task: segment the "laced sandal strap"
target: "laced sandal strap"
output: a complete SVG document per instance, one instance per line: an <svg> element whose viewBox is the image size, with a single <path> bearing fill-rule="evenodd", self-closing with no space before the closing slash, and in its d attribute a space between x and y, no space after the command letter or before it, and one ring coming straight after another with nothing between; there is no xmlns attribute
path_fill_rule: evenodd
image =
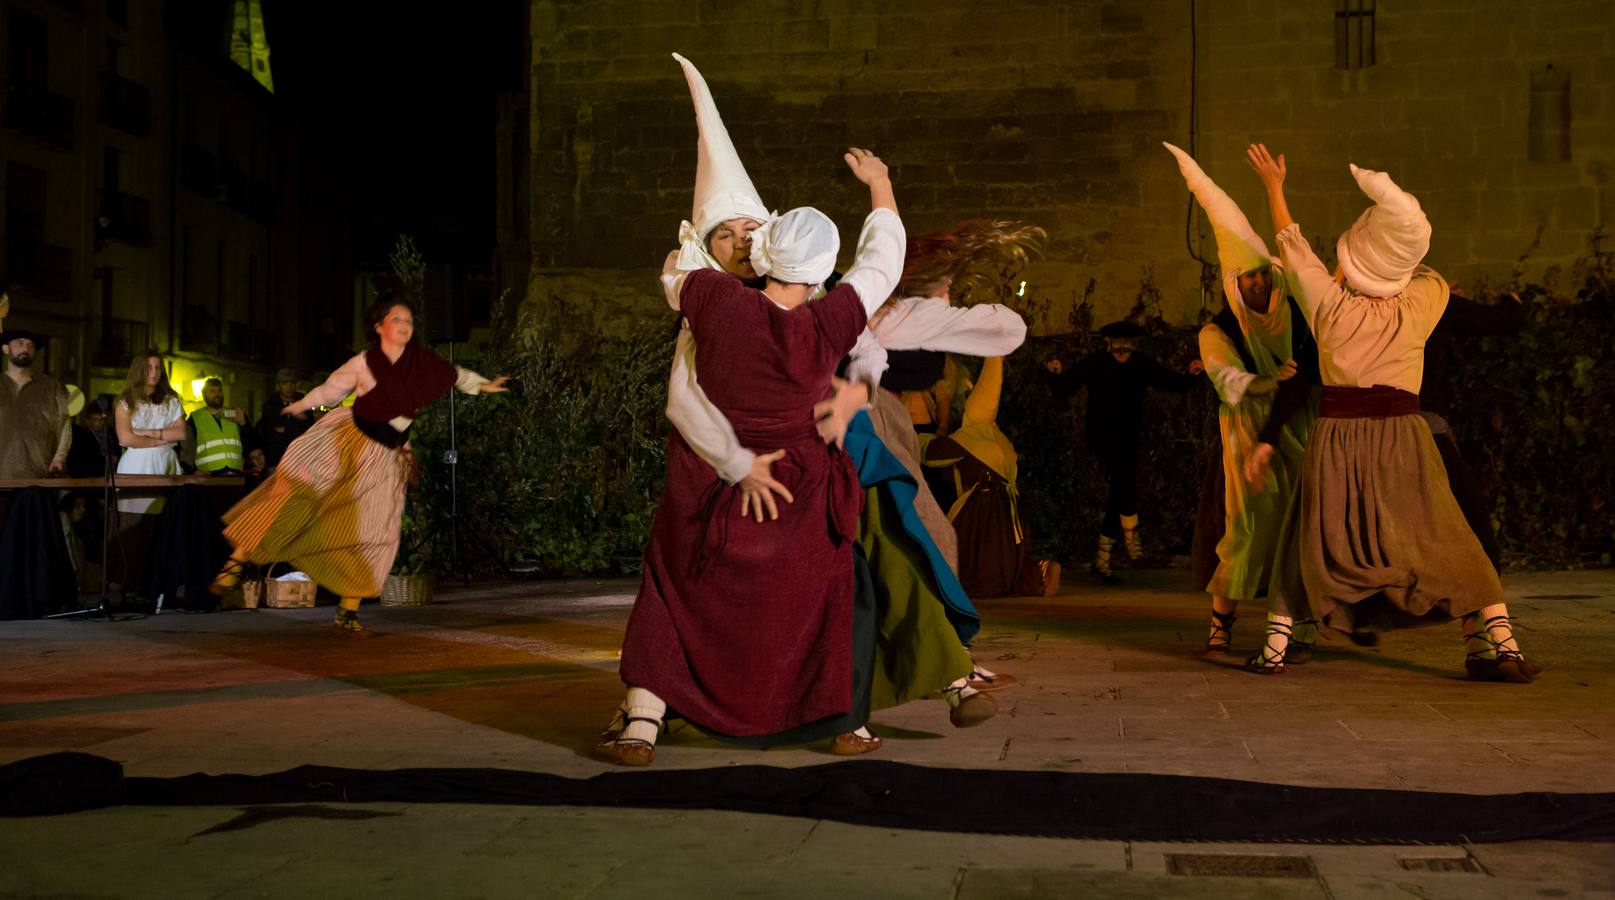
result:
<svg viewBox="0 0 1615 900"><path fill-rule="evenodd" d="M1271 643L1271 635L1282 634L1288 638L1293 632L1292 627L1283 623L1269 622L1267 626L1267 630L1262 649L1259 655L1263 663L1269 665L1283 665L1286 649L1275 650ZM1269 655L1276 652L1277 656Z"/></svg>

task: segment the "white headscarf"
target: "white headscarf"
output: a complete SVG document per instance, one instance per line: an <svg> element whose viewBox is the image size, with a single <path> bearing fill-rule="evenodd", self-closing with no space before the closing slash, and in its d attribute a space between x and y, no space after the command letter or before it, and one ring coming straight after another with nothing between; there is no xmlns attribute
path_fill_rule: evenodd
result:
<svg viewBox="0 0 1615 900"><path fill-rule="evenodd" d="M683 67L695 110L698 129L698 160L691 218L681 223L679 237L681 247L677 266L684 270L721 267L708 251L706 242L711 231L723 222L744 217L765 224L773 217L759 197L732 143L704 78L689 60L674 52L673 57Z"/></svg>
<svg viewBox="0 0 1615 900"><path fill-rule="evenodd" d="M1350 170L1362 191L1375 201L1337 241L1337 256L1349 286L1360 293L1373 297L1390 297L1399 293L1409 282L1415 269L1428 252L1432 228L1416 198L1396 185L1387 173L1350 166Z"/></svg>
<svg viewBox="0 0 1615 900"><path fill-rule="evenodd" d="M760 227L752 233L751 262L758 274L768 276L785 283L819 285L833 273L839 249L839 233L834 223L819 210L809 207L799 207Z"/></svg>

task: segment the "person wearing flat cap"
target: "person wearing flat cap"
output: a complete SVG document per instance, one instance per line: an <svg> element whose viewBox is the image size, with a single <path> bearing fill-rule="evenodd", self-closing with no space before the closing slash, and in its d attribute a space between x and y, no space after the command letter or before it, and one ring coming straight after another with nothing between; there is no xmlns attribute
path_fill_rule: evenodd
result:
<svg viewBox="0 0 1615 900"><path fill-rule="evenodd" d="M1144 395L1149 388L1182 394L1194 388L1203 369L1198 359L1191 362L1187 374L1171 371L1152 356L1135 350L1136 342L1146 334L1143 327L1125 320L1108 324L1099 330L1106 346L1067 368L1059 358L1046 361L1048 385L1057 398L1068 398L1085 386L1089 389L1083 424L1087 446L1099 458L1109 486L1091 575L1105 585L1122 584L1111 567L1111 551L1118 540L1123 541L1128 557L1136 562L1143 554L1138 528L1137 460L1142 440Z"/></svg>
<svg viewBox="0 0 1615 900"><path fill-rule="evenodd" d="M46 342L45 336L21 329L8 329L0 333L0 351L6 359L6 377L0 380L0 467L0 478L39 478L64 471L72 439L67 390L59 381L33 369L36 350Z"/></svg>
<svg viewBox="0 0 1615 900"><path fill-rule="evenodd" d="M309 416L299 417L284 414L285 407L303 398L304 394L297 389L299 378L297 372L289 368L281 368L275 376L275 393L266 399L257 426L268 469L272 470L279 462L292 442L312 427L314 420Z"/></svg>
<svg viewBox="0 0 1615 900"><path fill-rule="evenodd" d="M1310 616L1347 634L1461 620L1466 651L1465 672L1470 680L1530 683L1541 670L1522 653L1510 623L1500 578L1454 496L1429 424L1420 415L1426 344L1450 302L1449 284L1424 264L1433 230L1418 200L1383 172L1349 165L1350 175L1372 203L1337 242L1338 269L1331 275L1290 213L1284 193L1286 160L1253 143L1246 158L1266 190L1287 285L1316 337L1323 388L1318 419L1307 442L1299 487L1278 545L1268 594L1272 607L1264 649L1245 664L1258 674L1282 674L1293 620ZM1247 460L1247 475L1261 476L1272 448Z"/></svg>

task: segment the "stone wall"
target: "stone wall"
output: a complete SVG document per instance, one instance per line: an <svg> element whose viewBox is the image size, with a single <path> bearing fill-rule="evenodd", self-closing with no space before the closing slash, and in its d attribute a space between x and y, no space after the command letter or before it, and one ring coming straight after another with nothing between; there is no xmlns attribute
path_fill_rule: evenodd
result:
<svg viewBox="0 0 1615 900"><path fill-rule="evenodd" d="M682 52L702 69L755 183L770 206L817 205L851 231L866 208L866 195L838 159L848 143L873 147L893 166L899 203L912 234L981 215L1027 220L1050 230L1048 254L1028 272L1029 292L1049 308L1037 330L1059 331L1090 278L1100 320L1124 313L1147 276L1159 286L1167 319L1190 322L1203 302L1197 253L1215 259L1206 228L1188 223L1187 193L1160 141L1193 144L1203 163L1266 229L1260 192L1239 157L1245 143L1258 138L1291 158L1292 208L1309 233L1329 244L1365 205L1346 169L1347 161L1388 170L1426 202L1437 233L1430 263L1461 278L1505 278L1542 229L1526 277L1576 258L1592 229L1610 216L1615 142L1615 3L1556 0L1527 5L1499 0L1379 4L1375 65L1354 72L1336 69L1332 5L1261 0L1141 0L1087 3L934 1L924 5L835 0L757 0L747 3L646 0L534 1L531 6L529 306L571 308L611 332L638 316L663 315L653 275L691 206L696 132L685 82L670 52ZM1569 102L1569 161L1531 162L1532 78L1540 85L1569 84L1537 107L1539 130L1557 128L1561 102Z"/></svg>

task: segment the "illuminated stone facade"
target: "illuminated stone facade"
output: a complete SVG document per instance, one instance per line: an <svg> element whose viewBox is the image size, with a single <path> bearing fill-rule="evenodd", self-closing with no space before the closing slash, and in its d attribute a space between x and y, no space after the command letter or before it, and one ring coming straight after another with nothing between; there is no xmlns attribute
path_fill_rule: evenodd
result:
<svg viewBox="0 0 1615 900"><path fill-rule="evenodd" d="M1032 292L1053 306L1037 329L1058 332L1091 277L1100 318L1123 313L1151 271L1168 320L1191 321L1202 304L1200 257L1216 256L1204 217L1190 230L1186 191L1161 140L1194 146L1202 163L1266 230L1262 196L1240 157L1245 143L1260 139L1291 158L1292 206L1307 232L1329 246L1366 204L1347 173L1347 161L1388 170L1424 201L1436 228L1430 263L1460 279L1506 279L1528 249L1527 279L1572 262L1615 206L1615 3L1562 0L1525 4L1504 0L1379 4L1369 45L1372 64L1341 69L1341 43L1333 4L1168 0L1074 3L941 0L923 6L846 0L766 0L752 3L535 0L530 7L531 70L528 112L530 303L574 303L612 330L659 305L653 274L689 210L696 135L686 88L669 53L678 50L700 65L764 200L778 207L818 204L850 230L862 212L863 192L841 169L839 150L849 143L873 147L893 165L904 218L915 232L978 216L1022 218L1050 229L1051 250L1028 274Z"/></svg>

